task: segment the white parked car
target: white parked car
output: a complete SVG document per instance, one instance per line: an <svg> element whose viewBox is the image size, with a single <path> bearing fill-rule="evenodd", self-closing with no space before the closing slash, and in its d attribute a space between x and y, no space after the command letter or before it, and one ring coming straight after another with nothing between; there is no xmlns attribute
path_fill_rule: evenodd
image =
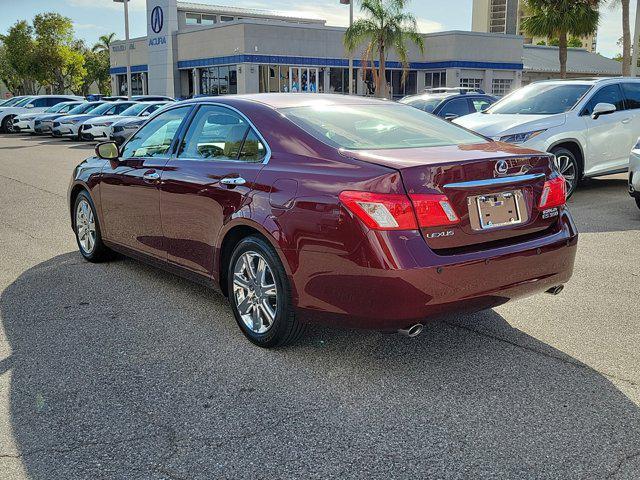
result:
<svg viewBox="0 0 640 480"><path fill-rule="evenodd" d="M26 113L15 116L12 121L12 129L14 132L29 133L36 133L35 125L36 121L46 118L63 115L67 113L75 107L83 103L82 101L72 101L68 102L61 102L39 113Z"/></svg>
<svg viewBox="0 0 640 480"><path fill-rule="evenodd" d="M629 160L629 175L628 179L629 185L629 192L631 196L635 198L636 205L640 208L640 138L639 138L631 153Z"/></svg>
<svg viewBox="0 0 640 480"><path fill-rule="evenodd" d="M18 115L25 113L38 113L42 112L48 108L63 102L74 101L82 101L83 97L68 95L37 95L33 96L29 96L11 106L0 106L0 131L9 132L13 132L13 119Z"/></svg>
<svg viewBox="0 0 640 480"><path fill-rule="evenodd" d="M580 80L553 80L534 83L513 92L485 111L456 119L455 123L491 138L528 148L554 153L559 168L567 182L567 191L570 196L582 179L627 171L629 164L629 154L640 133L640 80L629 78L601 78Z"/></svg>
<svg viewBox="0 0 640 480"><path fill-rule="evenodd" d="M78 140L82 139L80 129L86 121L90 120L97 117L117 115L138 102L129 101L117 101L113 102L94 102L101 104L87 113L76 115L69 115L53 122L52 131L52 136L57 137L70 137Z"/></svg>
<svg viewBox="0 0 640 480"><path fill-rule="evenodd" d="M120 113L115 115L108 115L92 118L84 122L80 128L80 132L82 140L109 139L111 129L113 124L125 118L140 117L144 117L148 116L156 110L169 103L168 101L152 101L150 102L142 102L131 105Z"/></svg>

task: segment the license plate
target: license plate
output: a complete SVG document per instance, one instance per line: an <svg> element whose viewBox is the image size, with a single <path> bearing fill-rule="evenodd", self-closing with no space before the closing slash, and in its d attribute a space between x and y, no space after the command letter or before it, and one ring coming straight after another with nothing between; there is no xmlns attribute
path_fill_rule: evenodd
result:
<svg viewBox="0 0 640 480"><path fill-rule="evenodd" d="M527 212L522 192L520 190L474 196L468 198L468 202L471 225L474 230L485 230L495 228L520 224L524 223L527 219Z"/></svg>

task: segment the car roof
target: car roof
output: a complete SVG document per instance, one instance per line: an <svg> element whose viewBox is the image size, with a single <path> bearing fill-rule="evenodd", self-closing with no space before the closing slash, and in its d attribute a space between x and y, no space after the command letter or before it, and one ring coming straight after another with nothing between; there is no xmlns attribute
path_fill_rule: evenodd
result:
<svg viewBox="0 0 640 480"><path fill-rule="evenodd" d="M369 97L353 96L336 94L314 93L263 93L259 94L246 94L227 96L200 97L176 103L182 104L203 103L212 102L223 103L239 101L247 101L255 103L260 103L275 109L295 107L316 106L347 105L379 105L385 103L392 105L396 103L388 100Z"/></svg>

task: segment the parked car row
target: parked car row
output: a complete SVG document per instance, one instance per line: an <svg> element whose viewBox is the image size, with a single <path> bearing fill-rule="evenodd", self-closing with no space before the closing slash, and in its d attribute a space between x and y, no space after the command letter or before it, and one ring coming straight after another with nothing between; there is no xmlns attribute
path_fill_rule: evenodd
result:
<svg viewBox="0 0 640 480"><path fill-rule="evenodd" d="M131 101L120 97L105 97L96 101L86 101L81 97L44 95L36 96L15 97L0 105L0 123L3 127L3 131L10 133L29 133L35 135L49 134L55 137L65 137L77 140L97 140L114 138L120 145L139 127L150 114L173 101L170 97L156 96L134 96Z"/></svg>

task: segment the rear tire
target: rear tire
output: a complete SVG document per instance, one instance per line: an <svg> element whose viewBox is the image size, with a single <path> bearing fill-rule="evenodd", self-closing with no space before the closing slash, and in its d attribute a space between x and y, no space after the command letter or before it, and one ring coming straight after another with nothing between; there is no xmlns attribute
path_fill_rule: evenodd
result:
<svg viewBox="0 0 640 480"><path fill-rule="evenodd" d="M550 153L554 154L556 157L556 166L560 172L565 177L567 192L567 199L571 197L580 183L581 177L581 171L579 161L571 151L563 147L553 148Z"/></svg>
<svg viewBox="0 0 640 480"><path fill-rule="evenodd" d="M264 348L284 346L295 342L303 332L305 325L296 318L292 302L291 287L285 270L274 248L262 238L256 235L244 238L236 245L229 262L227 280L229 299L235 319L243 333L252 343Z"/></svg>
<svg viewBox="0 0 640 480"><path fill-rule="evenodd" d="M77 196L74 203L73 216L73 226L79 250L85 260L94 263L102 262L113 258L113 253L102 241L100 227L95 207L90 197L87 192L83 190Z"/></svg>

